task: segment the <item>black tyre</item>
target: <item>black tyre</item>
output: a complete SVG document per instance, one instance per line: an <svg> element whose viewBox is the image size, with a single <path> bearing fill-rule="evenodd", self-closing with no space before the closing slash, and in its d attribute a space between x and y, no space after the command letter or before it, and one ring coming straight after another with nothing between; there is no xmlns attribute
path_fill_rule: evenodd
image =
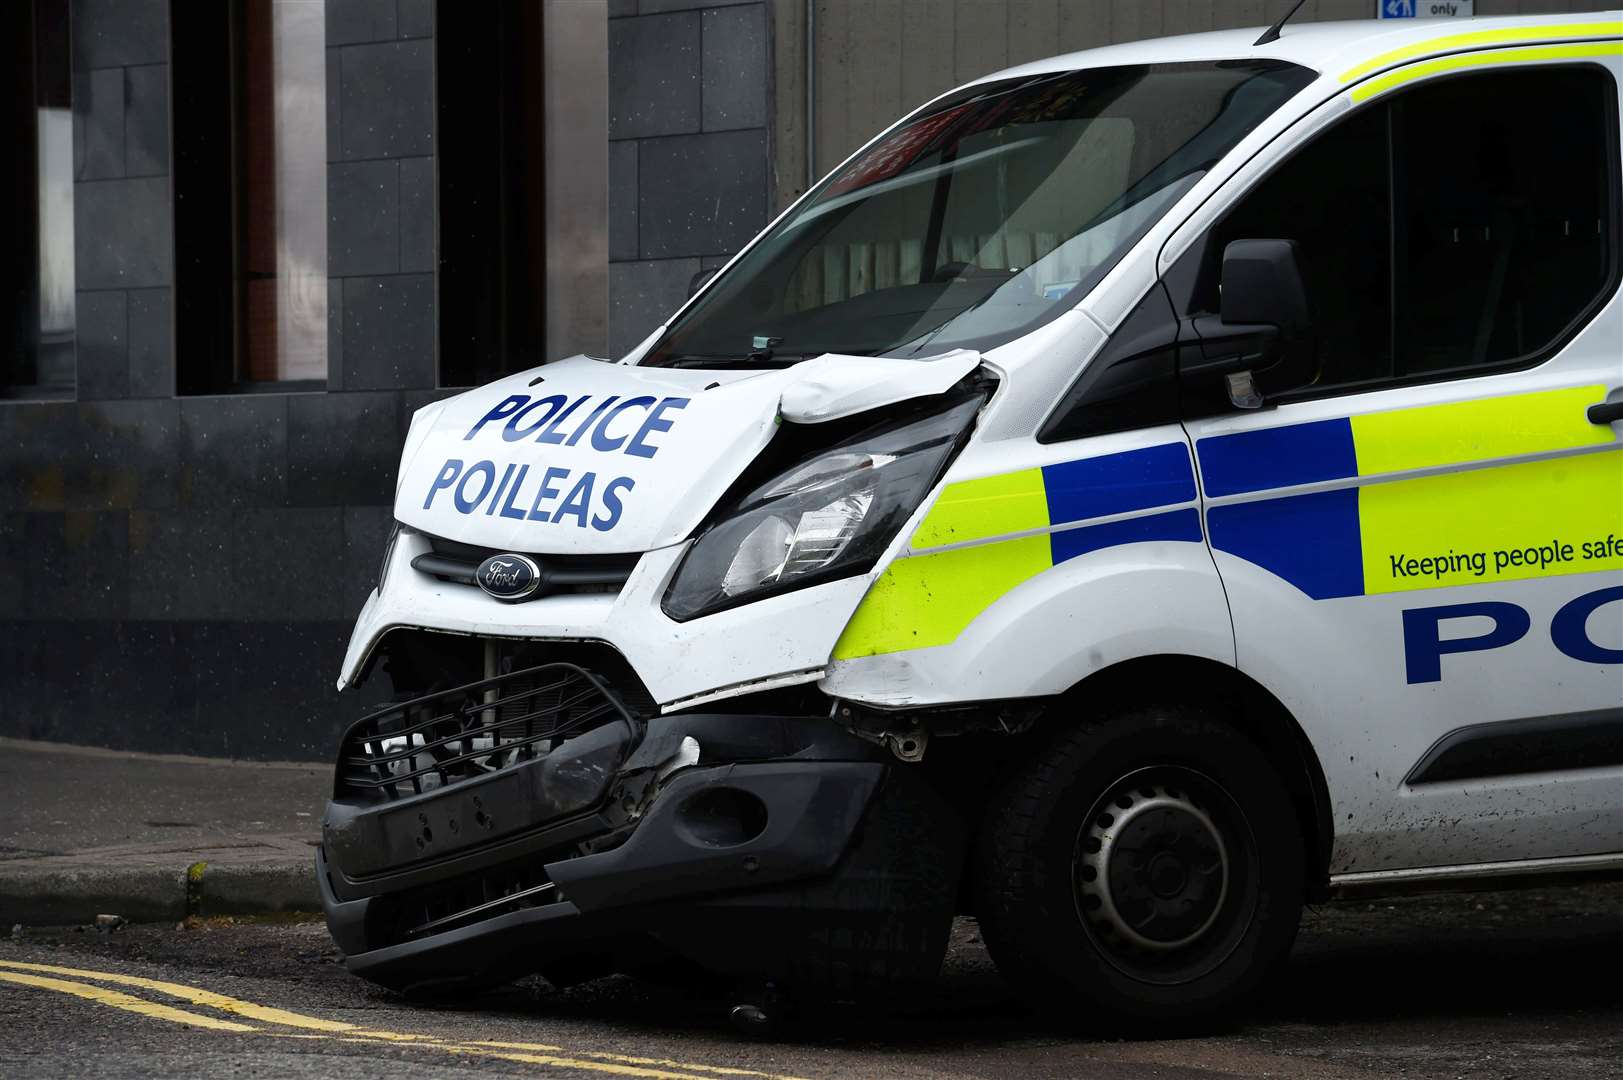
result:
<svg viewBox="0 0 1623 1080"><path fill-rule="evenodd" d="M1065 732L1010 777L987 810L975 852L975 899L984 939L1001 973L1034 1004L1080 1026L1120 1033L1187 1031L1216 1026L1244 1008L1291 948L1301 917L1304 876L1303 835L1282 784L1256 746L1210 713L1181 705L1135 709Z"/></svg>

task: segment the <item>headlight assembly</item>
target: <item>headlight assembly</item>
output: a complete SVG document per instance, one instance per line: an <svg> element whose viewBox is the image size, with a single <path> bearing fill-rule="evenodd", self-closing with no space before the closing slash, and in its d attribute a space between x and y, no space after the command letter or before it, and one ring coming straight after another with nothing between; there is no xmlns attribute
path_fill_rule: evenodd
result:
<svg viewBox="0 0 1623 1080"><path fill-rule="evenodd" d="M984 398L977 393L932 416L871 431L800 462L719 510L685 555L664 598L663 609L674 620L685 621L777 593L868 571L935 483L965 435Z"/></svg>

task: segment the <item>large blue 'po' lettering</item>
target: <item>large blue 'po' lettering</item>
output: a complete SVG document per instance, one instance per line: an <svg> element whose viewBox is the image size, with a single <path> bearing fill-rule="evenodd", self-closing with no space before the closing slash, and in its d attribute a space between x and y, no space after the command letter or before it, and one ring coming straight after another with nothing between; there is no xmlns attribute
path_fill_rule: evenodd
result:
<svg viewBox="0 0 1623 1080"><path fill-rule="evenodd" d="M1551 621L1551 640L1561 652L1576 660L1598 664L1623 664L1623 649L1610 648L1594 641L1589 635L1587 627L1589 617L1601 606L1614 602L1623 602L1623 586L1613 586L1579 596L1562 606Z"/></svg>
<svg viewBox="0 0 1623 1080"><path fill-rule="evenodd" d="M1441 657L1446 654L1495 649L1512 643L1522 638L1530 628L1531 620L1527 610L1508 602L1487 601L1474 603L1411 609L1402 612L1407 678L1409 684L1441 681ZM1443 639L1440 635L1442 621L1473 616L1487 617L1495 623L1488 633L1470 637Z"/></svg>

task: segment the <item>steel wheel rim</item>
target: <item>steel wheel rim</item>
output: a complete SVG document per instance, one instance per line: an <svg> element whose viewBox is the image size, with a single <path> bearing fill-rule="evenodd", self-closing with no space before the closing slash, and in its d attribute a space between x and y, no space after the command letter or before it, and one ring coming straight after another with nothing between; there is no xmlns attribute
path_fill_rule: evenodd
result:
<svg viewBox="0 0 1623 1080"><path fill-rule="evenodd" d="M1111 784L1080 823L1073 859L1072 880L1077 913L1088 938L1111 965L1127 976L1150 983L1175 984L1197 979L1222 963L1239 943L1254 914L1255 845L1240 808L1214 780L1190 768L1168 765L1137 769Z"/></svg>

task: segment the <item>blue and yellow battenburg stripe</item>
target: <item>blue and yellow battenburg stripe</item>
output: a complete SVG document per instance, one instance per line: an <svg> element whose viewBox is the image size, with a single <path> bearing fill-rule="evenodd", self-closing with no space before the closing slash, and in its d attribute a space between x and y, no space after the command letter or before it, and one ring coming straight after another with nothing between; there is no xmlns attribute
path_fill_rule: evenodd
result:
<svg viewBox="0 0 1623 1080"><path fill-rule="evenodd" d="M1606 387L1595 385L1409 408L1204 438L1196 446L1207 499L1207 524L1213 548L1237 556L1276 574L1316 600L1620 569L1623 561L1611 539L1623 537L1623 446L1608 427L1588 423L1586 407L1605 398ZM1307 485L1318 489L1274 498L1227 499Z"/></svg>
<svg viewBox="0 0 1623 1080"><path fill-rule="evenodd" d="M1027 580L1060 563L1103 548L1148 541L1202 541L1194 475L1188 444L1176 442L955 483L945 488L912 537L910 554L893 562L875 582L836 645L834 658L847 659L949 643L999 598Z"/></svg>

